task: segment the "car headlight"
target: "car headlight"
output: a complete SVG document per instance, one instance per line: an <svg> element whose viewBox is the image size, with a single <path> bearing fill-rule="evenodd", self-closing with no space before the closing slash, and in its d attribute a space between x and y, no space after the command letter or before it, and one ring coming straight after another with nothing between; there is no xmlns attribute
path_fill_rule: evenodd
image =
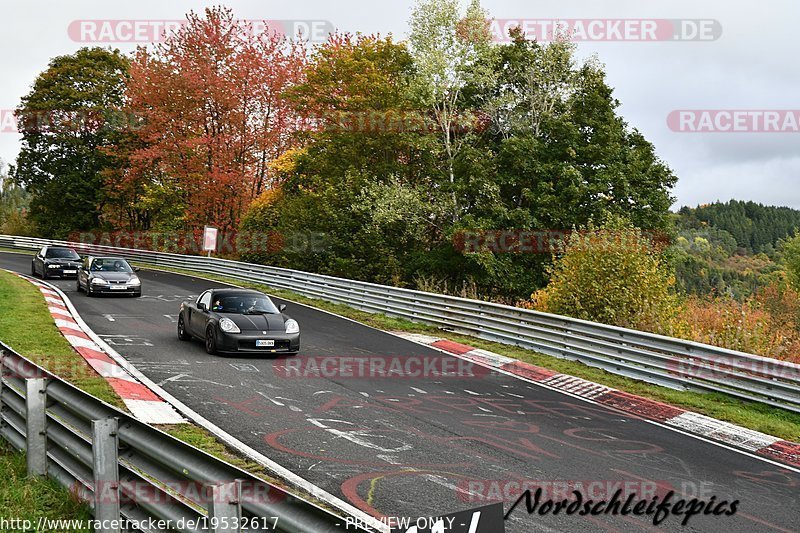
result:
<svg viewBox="0 0 800 533"><path fill-rule="evenodd" d="M239 327L231 320L227 318L222 318L219 323L220 329L227 333L240 333Z"/></svg>
<svg viewBox="0 0 800 533"><path fill-rule="evenodd" d="M107 285L108 282L105 280L101 278L92 278L91 283L93 285Z"/></svg>
<svg viewBox="0 0 800 533"><path fill-rule="evenodd" d="M141 284L141 282L139 278L138 277L134 277L129 280L128 284L132 286L140 286Z"/></svg>
<svg viewBox="0 0 800 533"><path fill-rule="evenodd" d="M294 319L290 319L285 322L286 333L288 334L299 333L299 325Z"/></svg>
<svg viewBox="0 0 800 533"><path fill-rule="evenodd" d="M60 268L60 265L56 264L49 264L48 263L47 268Z"/></svg>

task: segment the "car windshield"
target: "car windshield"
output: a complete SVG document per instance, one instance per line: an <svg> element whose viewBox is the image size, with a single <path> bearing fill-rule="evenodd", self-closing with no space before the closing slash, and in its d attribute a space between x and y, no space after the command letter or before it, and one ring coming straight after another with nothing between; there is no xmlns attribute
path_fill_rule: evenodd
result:
<svg viewBox="0 0 800 533"><path fill-rule="evenodd" d="M250 295L236 294L238 295L215 296L212 306L212 311L222 313L245 314L278 314L279 310L268 297L261 295Z"/></svg>
<svg viewBox="0 0 800 533"><path fill-rule="evenodd" d="M76 260L80 260L80 256L74 250L65 248L48 248L46 254L46 258L58 258Z"/></svg>
<svg viewBox="0 0 800 533"><path fill-rule="evenodd" d="M125 259L109 259L105 258L103 259L96 259L92 262L90 270L94 272L133 272L130 266Z"/></svg>

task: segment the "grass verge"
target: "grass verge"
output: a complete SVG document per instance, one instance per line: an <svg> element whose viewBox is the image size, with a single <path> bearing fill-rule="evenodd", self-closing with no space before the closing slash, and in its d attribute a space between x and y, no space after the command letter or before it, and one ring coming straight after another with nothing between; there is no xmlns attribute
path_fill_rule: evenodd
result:
<svg viewBox="0 0 800 533"><path fill-rule="evenodd" d="M0 485L0 519L17 520L17 527L12 523L7 527L3 527L2 531L35 531L40 520L44 518L54 520L82 520L86 526L91 517L88 506L76 500L68 491L52 479L27 479L25 456L15 451L4 441L0 440L0 475L3 481ZM75 521L72 527L67 527L63 524L57 530L52 527L47 529L52 531L88 532L92 529L74 527ZM31 527L27 528L19 524L26 520L30 522Z"/></svg>
<svg viewBox="0 0 800 533"><path fill-rule="evenodd" d="M125 409L124 403L105 380L71 347L56 326L40 291L28 281L4 271L0 271L0 302L5 302L9 309L13 307L13 312L0 312L0 339L15 350L49 371L63 378L83 390L121 409Z"/></svg>
<svg viewBox="0 0 800 533"><path fill-rule="evenodd" d="M515 346L489 341L475 337L451 332L399 318L361 311L344 305L307 297L291 291L273 288L267 285L242 281L205 273L201 277L260 290L281 298L308 305L347 317L382 330L434 334L440 337L490 351L559 372L579 377L627 392L680 407L790 441L800 442L800 414L754 402L748 402L720 393L705 393L690 391L679 391L618 375L575 361L553 357ZM160 269L190 276L198 276L193 272L179 269L159 267Z"/></svg>

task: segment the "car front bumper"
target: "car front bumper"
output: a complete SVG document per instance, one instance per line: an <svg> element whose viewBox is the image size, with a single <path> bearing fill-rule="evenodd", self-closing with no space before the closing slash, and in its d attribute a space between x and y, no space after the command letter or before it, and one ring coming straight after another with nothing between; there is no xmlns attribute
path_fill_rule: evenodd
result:
<svg viewBox="0 0 800 533"><path fill-rule="evenodd" d="M141 295L141 286L128 286L124 289L117 289L119 288L112 289L107 285L92 285L91 290L92 294L104 294L137 295Z"/></svg>
<svg viewBox="0 0 800 533"><path fill-rule="evenodd" d="M44 273L46 277L77 278L78 267L56 268L49 268L45 267L45 271Z"/></svg>
<svg viewBox="0 0 800 533"><path fill-rule="evenodd" d="M258 332L245 331L241 333L233 333L217 332L217 351L227 353L295 353L299 351L300 345L300 333L289 334L273 331L269 331L265 334ZM270 340L274 341L274 346L268 347L257 347L255 342L259 340Z"/></svg>

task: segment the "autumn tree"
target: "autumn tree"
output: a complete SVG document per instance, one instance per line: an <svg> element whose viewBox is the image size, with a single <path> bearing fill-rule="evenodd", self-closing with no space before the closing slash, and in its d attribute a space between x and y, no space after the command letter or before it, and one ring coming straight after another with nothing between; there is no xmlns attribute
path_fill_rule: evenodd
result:
<svg viewBox="0 0 800 533"><path fill-rule="evenodd" d="M281 196L266 193L253 204L241 227L250 231L275 231L289 235L298 227L311 234L325 235L325 254L316 249L301 252L288 250L265 257L261 254L248 254L249 258L305 269L390 282L401 282L409 268L409 256L424 253L425 243L431 241L440 222L442 197L430 181L436 165L433 147L436 143L433 119L419 108L412 86L414 71L413 61L405 45L382 36L335 34L311 54L303 83L298 84L291 92L294 101L313 126L305 135L302 149L290 151L272 164L280 177Z"/></svg>
<svg viewBox="0 0 800 533"><path fill-rule="evenodd" d="M121 218L130 217L130 207L154 211L161 202L182 212L182 226L195 227L209 223L224 229L236 229L241 214L250 201L270 185L269 163L292 145L299 122L284 94L302 75L304 50L275 31L258 33L248 24L237 21L229 9L214 8L205 10L204 17L194 13L187 14L187 23L164 41L151 49L141 48L134 55L127 92L129 113L141 118L141 126L132 132L127 151L123 150L127 165L108 184L117 189ZM153 205L149 200L154 196L160 200Z"/></svg>

